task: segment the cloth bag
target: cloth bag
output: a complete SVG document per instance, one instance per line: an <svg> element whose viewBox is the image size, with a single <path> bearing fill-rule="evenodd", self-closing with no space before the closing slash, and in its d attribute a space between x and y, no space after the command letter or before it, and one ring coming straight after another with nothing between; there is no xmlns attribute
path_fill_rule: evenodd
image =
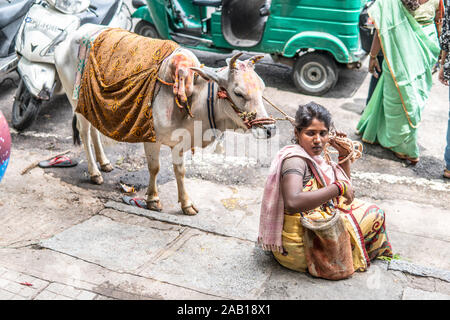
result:
<svg viewBox="0 0 450 320"><path fill-rule="evenodd" d="M304 231L304 238L303 236L305 256L309 273L313 276L333 280L345 279L351 276L354 272L351 244L349 234L346 229L344 223L340 214L335 209L333 214L330 218L316 220L311 219L306 215L302 214L301 221Z"/></svg>

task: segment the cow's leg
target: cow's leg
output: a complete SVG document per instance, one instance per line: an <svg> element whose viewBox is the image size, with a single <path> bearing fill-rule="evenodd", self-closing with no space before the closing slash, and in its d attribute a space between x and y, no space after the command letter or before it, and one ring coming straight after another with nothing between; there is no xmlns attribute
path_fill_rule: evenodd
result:
<svg viewBox="0 0 450 320"><path fill-rule="evenodd" d="M172 159L177 159L178 156L179 161L173 161L173 167L177 183L178 195L178 202L180 202L183 213L187 215L197 215L198 211L190 200L185 188L184 179L186 170L184 166L183 155L183 150L177 150L173 148L172 151Z"/></svg>
<svg viewBox="0 0 450 320"><path fill-rule="evenodd" d="M160 167L159 155L160 151L161 143L144 143L144 148L147 160L148 167L149 173L149 183L147 191L147 208L151 210L160 211L162 210L162 206L158 195L157 184L157 177Z"/></svg>
<svg viewBox="0 0 450 320"><path fill-rule="evenodd" d="M99 131L95 128L91 126L90 131L91 136L95 152L96 158L100 165L101 171L108 172L112 171L113 167L110 162L107 158L104 152L103 148Z"/></svg>
<svg viewBox="0 0 450 320"><path fill-rule="evenodd" d="M77 114L77 125L80 135L85 151L88 163L88 171L90 178L91 182L98 184L103 184L103 179L95 161L91 146L91 136L90 132L91 128L91 124L82 116Z"/></svg>

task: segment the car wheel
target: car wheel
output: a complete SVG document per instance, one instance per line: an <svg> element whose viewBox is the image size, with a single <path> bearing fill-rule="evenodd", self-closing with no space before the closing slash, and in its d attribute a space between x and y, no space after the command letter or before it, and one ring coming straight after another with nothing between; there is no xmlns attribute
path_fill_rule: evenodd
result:
<svg viewBox="0 0 450 320"><path fill-rule="evenodd" d="M146 21L142 20L138 22L135 27L134 32L140 35L151 38L160 38L160 37L154 25Z"/></svg>
<svg viewBox="0 0 450 320"><path fill-rule="evenodd" d="M24 84L23 80L21 80L18 87L13 104L12 111L12 126L16 129L20 131L24 130L32 124L36 118L40 108L41 101L33 97L28 90Z"/></svg>
<svg viewBox="0 0 450 320"><path fill-rule="evenodd" d="M336 64L332 58L324 54L314 52L312 53L307 53L299 57L298 58L294 65L292 77L295 85L300 92L309 95L320 96L326 93L336 85L338 78L338 69Z"/></svg>

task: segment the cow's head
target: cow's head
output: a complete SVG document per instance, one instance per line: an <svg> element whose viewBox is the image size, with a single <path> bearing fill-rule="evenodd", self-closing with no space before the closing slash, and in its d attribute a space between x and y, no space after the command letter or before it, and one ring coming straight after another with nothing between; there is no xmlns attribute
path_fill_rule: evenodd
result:
<svg viewBox="0 0 450 320"><path fill-rule="evenodd" d="M223 116L233 121L237 128L241 128L247 130L251 128L254 135L259 138L270 138L275 134L276 126L270 120L263 103L263 94L265 87L263 80L257 74L254 69L254 64L264 56L256 56L244 61L237 60L242 53L238 53L230 59L227 59L227 66L223 68L217 68L217 69L205 67L201 68L191 68L206 80L211 80L216 82L220 89L219 95L229 100L227 106L223 112Z"/></svg>

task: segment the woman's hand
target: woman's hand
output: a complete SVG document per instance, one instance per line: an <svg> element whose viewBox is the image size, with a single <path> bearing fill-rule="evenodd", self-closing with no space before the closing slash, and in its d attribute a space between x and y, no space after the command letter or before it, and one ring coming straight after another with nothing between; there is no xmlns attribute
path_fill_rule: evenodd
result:
<svg viewBox="0 0 450 320"><path fill-rule="evenodd" d="M344 204L349 205L353 202L354 198L354 191L352 185L349 183L347 183L347 189L343 196L346 200L345 199Z"/></svg>
<svg viewBox="0 0 450 320"><path fill-rule="evenodd" d="M444 69L443 65L441 65L438 78L439 78L439 81L443 84L447 86L449 85L448 81L444 78Z"/></svg>
<svg viewBox="0 0 450 320"><path fill-rule="evenodd" d="M369 63L369 67L368 69L370 73L372 73L375 78L378 78L379 74L380 72L381 74L381 69L379 65L379 63L377 57L372 57L371 55ZM376 71L376 70L379 72L378 74Z"/></svg>
<svg viewBox="0 0 450 320"><path fill-rule="evenodd" d="M349 151L342 147L335 141L334 137L333 137L329 139L329 141L330 145L338 151L340 157L344 157L348 156L349 152ZM344 133L339 131L336 131L335 133L337 137L347 138L346 137L348 136Z"/></svg>

